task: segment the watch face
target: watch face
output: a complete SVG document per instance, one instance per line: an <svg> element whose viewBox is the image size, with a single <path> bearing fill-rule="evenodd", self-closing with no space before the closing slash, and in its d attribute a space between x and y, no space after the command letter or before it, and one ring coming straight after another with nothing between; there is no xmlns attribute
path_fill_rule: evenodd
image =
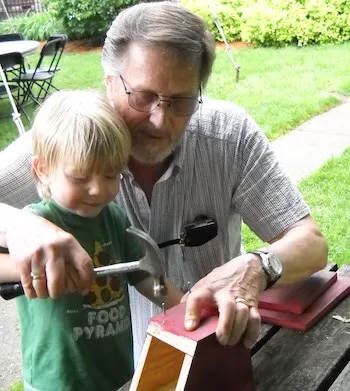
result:
<svg viewBox="0 0 350 391"><path fill-rule="evenodd" d="M272 268L274 273L278 276L281 276L282 272L282 264L280 260L273 254L270 254L269 260L271 268Z"/></svg>

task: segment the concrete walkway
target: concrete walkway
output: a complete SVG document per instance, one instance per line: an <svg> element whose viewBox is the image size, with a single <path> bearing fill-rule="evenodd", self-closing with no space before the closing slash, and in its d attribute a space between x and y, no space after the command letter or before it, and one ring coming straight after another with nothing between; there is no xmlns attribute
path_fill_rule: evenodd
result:
<svg viewBox="0 0 350 391"><path fill-rule="evenodd" d="M272 143L274 150L290 176L296 182L303 178L308 176L315 171L326 161L332 157L340 155L350 144L350 98L338 106L306 122L296 129L279 138ZM13 301L7 302L0 298L0 381L0 389L9 387L15 380L21 379L20 360L20 340L18 323L15 305Z"/></svg>
<svg viewBox="0 0 350 391"><path fill-rule="evenodd" d="M296 182L316 171L328 160L332 157L340 156L344 150L350 146L350 99L346 99L343 103L330 110L307 121L297 128L272 142L273 149L289 175Z"/></svg>

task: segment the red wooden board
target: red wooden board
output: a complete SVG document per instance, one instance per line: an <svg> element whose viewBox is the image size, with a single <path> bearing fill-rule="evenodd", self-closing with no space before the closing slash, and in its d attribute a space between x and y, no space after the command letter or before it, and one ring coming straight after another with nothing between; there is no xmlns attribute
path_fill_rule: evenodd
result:
<svg viewBox="0 0 350 391"><path fill-rule="evenodd" d="M182 303L150 319L150 323L155 324L163 331L169 332L174 335L188 338L196 342L196 349L193 356L185 387L185 391L211 391L215 390L230 391L256 391L254 382L250 351L244 347L243 343L239 343L233 346L226 346L220 345L216 338L215 332L218 320L218 314L216 310L203 311L199 327L193 331L186 331L184 327L185 307L187 303ZM161 334L159 330L154 336ZM176 349L176 340L174 340L174 346Z"/></svg>
<svg viewBox="0 0 350 391"><path fill-rule="evenodd" d="M259 308L277 311L287 312L297 314L301 314L323 293L332 285L337 281L337 274L334 272L322 270L295 284L281 287L271 288L261 293L259 297Z"/></svg>
<svg viewBox="0 0 350 391"><path fill-rule="evenodd" d="M350 278L338 276L337 281L325 292L302 314L294 314L282 312L263 309L258 309L261 316L262 322L294 329L302 331L306 331L318 321L338 303L342 299L350 293Z"/></svg>
<svg viewBox="0 0 350 391"><path fill-rule="evenodd" d="M175 306L168 310L166 310L165 314L161 313L155 316L150 319L150 323L156 324L163 330L171 333L178 336L183 336L197 342L201 340L214 333L216 329L217 325L218 317L217 311L213 310L206 311L202 311L200 326L195 330L191 331L187 331L184 327L184 323L186 303L182 303Z"/></svg>

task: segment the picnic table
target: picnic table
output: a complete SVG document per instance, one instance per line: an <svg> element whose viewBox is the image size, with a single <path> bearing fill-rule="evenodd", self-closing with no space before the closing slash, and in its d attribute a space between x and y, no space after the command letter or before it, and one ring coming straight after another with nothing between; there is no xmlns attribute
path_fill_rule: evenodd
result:
<svg viewBox="0 0 350 391"><path fill-rule="evenodd" d="M302 332L276 326L263 325L259 339L252 349L252 360L256 391L344 391L350 390L350 323L334 319L335 314L345 319L350 318L350 295L342 301L320 321L307 332ZM339 276L350 276L350 265L344 265L338 271ZM130 382L122 387L119 391L129 391ZM328 270L337 270L336 264L329 264ZM214 390L218 391L240 391L238 390Z"/></svg>

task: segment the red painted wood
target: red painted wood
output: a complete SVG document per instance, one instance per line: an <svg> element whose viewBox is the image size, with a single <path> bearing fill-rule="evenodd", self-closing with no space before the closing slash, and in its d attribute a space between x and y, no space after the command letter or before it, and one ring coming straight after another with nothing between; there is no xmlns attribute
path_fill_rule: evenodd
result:
<svg viewBox="0 0 350 391"><path fill-rule="evenodd" d="M191 339L197 343L195 352L193 356L185 388L185 391L211 391L215 390L230 391L254 391L255 389L250 352L242 343L232 346L226 346L220 345L216 338L215 330L216 330L218 319L217 311L211 310L202 312L200 327L193 331L188 331L184 330L185 302L166 311L165 315L162 313L150 319L150 323L156 324L160 329L154 337L157 338L163 330L174 335ZM176 348L175 344L178 339L174 337L174 348Z"/></svg>
<svg viewBox="0 0 350 391"><path fill-rule="evenodd" d="M186 303L182 303L175 306L168 310L166 310L165 314L161 313L155 316L150 319L150 323L154 323L158 325L161 329L175 335L179 336L183 336L197 342L207 337L215 332L217 324L218 318L217 311L213 309L213 310L202 311L200 326L195 330L191 331L187 331L184 327L184 323Z"/></svg>
<svg viewBox="0 0 350 391"><path fill-rule="evenodd" d="M192 362L185 387L185 391L211 391L215 390L230 391L254 391L255 387L250 352L241 343L234 346L222 346L217 342L215 334L212 335L199 342L195 353Z"/></svg>
<svg viewBox="0 0 350 391"><path fill-rule="evenodd" d="M259 308L277 311L287 312L297 314L301 314L323 293L332 285L337 281L337 274L334 272L322 270L295 284L281 287L271 288L261 293L259 297Z"/></svg>
<svg viewBox="0 0 350 391"><path fill-rule="evenodd" d="M294 314L263 309L258 309L261 316L262 322L294 329L302 331L306 331L317 322L339 302L350 293L350 278L346 277L338 277L337 281L325 292L302 314Z"/></svg>

